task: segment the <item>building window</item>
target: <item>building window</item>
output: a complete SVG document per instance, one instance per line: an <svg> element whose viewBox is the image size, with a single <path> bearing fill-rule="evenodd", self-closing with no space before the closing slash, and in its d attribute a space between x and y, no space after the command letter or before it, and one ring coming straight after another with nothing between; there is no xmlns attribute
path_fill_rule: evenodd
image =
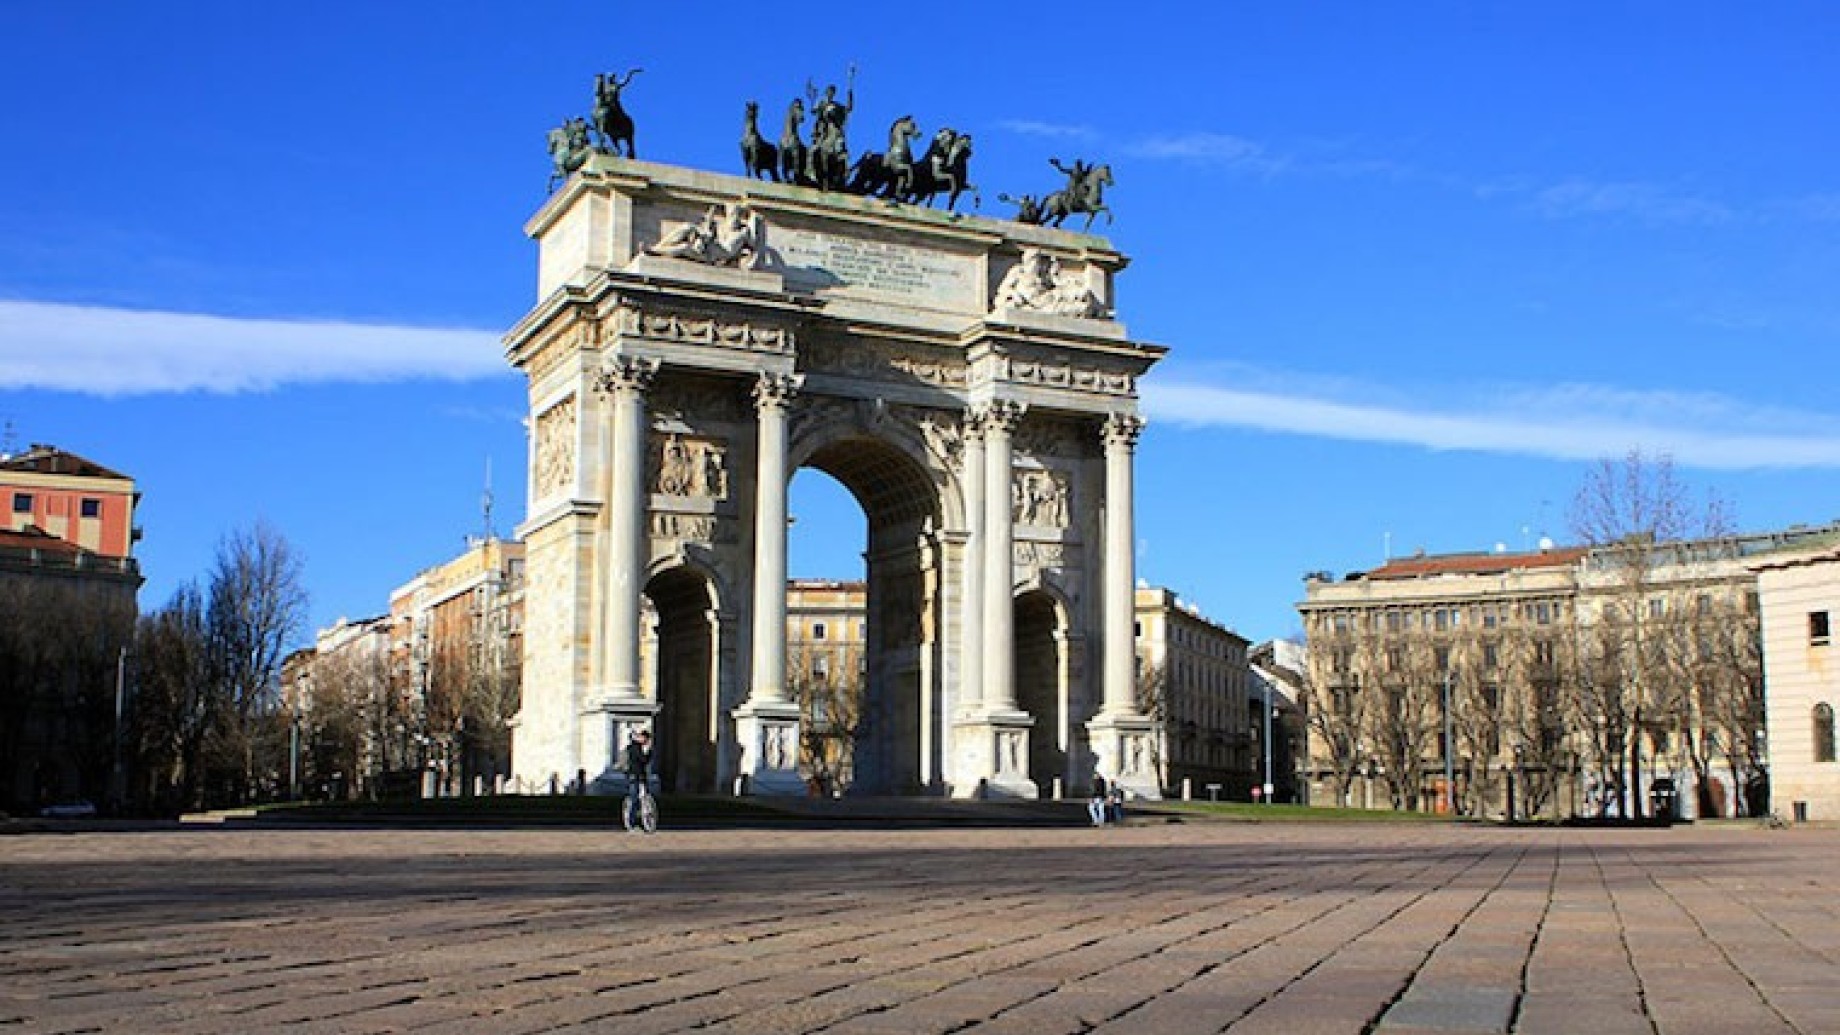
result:
<svg viewBox="0 0 1840 1035"><path fill-rule="evenodd" d="M80 517L92 519L101 517L101 500L94 498L83 498L80 503Z"/></svg>
<svg viewBox="0 0 1840 1035"><path fill-rule="evenodd" d="M1823 611L1808 612L1809 641L1812 646L1821 646L1830 644L1830 627L1829 612Z"/></svg>
<svg viewBox="0 0 1840 1035"><path fill-rule="evenodd" d="M812 626L812 636L814 640L825 640L827 633L825 622L814 622Z"/></svg>
<svg viewBox="0 0 1840 1035"><path fill-rule="evenodd" d="M30 514L33 510L33 497L31 493L14 493L12 510L16 514Z"/></svg>
<svg viewBox="0 0 1840 1035"><path fill-rule="evenodd" d="M1836 759L1835 730L1834 711L1830 705L1824 702L1816 705L1813 711L1813 737L1814 763L1833 763Z"/></svg>

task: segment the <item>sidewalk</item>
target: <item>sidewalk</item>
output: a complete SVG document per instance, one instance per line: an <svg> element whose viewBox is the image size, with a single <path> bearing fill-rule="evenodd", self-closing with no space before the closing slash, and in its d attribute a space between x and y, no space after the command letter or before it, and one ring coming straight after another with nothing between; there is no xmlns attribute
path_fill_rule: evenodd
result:
<svg viewBox="0 0 1840 1035"><path fill-rule="evenodd" d="M1448 825L1148 824L1119 828L733 829L634 835L593 829L427 830L206 828L12 837L0 842L0 1030L37 1033L460 1032L851 1032L1132 1033L1720 1032L1840 1032L1840 876L1834 869L1840 831L1686 827L1648 831L1518 830Z"/></svg>

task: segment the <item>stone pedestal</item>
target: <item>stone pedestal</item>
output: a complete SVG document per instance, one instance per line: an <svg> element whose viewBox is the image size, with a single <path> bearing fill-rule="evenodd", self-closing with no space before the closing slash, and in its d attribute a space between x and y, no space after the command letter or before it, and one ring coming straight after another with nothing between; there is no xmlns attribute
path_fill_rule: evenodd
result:
<svg viewBox="0 0 1840 1035"><path fill-rule="evenodd" d="M801 795L807 792L799 773L800 743L800 713L797 703L785 701L753 701L734 711L737 744L740 750L739 771L746 784L746 793L760 795Z"/></svg>
<svg viewBox="0 0 1840 1035"><path fill-rule="evenodd" d="M624 795L628 790L622 763L625 748L635 730L653 728L658 708L655 703L643 698L612 698L600 702L582 718L582 758L598 763L598 769L587 766L588 790L596 794Z"/></svg>
<svg viewBox="0 0 1840 1035"><path fill-rule="evenodd" d="M1101 714L1086 724L1098 772L1129 796L1150 800L1161 800L1160 777L1156 763L1157 724L1150 718L1130 714L1112 715Z"/></svg>
<svg viewBox="0 0 1840 1035"><path fill-rule="evenodd" d="M1034 800L1041 796L1041 790L1030 778L1028 773L1030 738L1035 719L1026 712L1008 710L971 717L956 723L956 732L963 749L961 757L971 771L991 774L977 782L955 787L955 796L965 798Z"/></svg>

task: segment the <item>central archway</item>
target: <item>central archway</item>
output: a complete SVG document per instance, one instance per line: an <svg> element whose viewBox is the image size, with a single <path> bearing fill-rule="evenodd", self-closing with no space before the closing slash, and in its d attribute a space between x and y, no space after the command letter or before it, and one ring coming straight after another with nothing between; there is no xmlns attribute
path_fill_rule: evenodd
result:
<svg viewBox="0 0 1840 1035"><path fill-rule="evenodd" d="M860 718L854 742L851 793L861 795L909 794L937 788L939 780L940 703L929 691L937 653L936 623L929 616L938 576L938 557L929 537L941 525L942 497L922 463L889 438L852 426L820 428L795 447L792 466L824 472L844 487L862 509L867 531L863 552L866 630L864 636Z"/></svg>

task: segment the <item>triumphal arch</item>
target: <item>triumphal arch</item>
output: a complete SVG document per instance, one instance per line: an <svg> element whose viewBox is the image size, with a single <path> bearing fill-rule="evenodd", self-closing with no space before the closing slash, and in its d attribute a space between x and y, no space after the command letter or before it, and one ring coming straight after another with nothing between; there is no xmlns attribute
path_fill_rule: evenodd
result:
<svg viewBox="0 0 1840 1035"><path fill-rule="evenodd" d="M866 793L1032 797L1084 788L1095 770L1154 795L1153 725L1134 697L1133 455L1141 428L1136 381L1165 350L1133 340L1113 317L1114 279L1127 261L1101 237L596 154L584 162L527 225L540 247L538 303L506 336L509 361L528 376L530 445L523 706L514 728L514 769L523 788L618 788L617 753L633 726L654 727L659 771L667 791L800 793L800 707L787 680L787 485L801 467L826 471L852 492L866 513L867 657L853 789Z"/></svg>

